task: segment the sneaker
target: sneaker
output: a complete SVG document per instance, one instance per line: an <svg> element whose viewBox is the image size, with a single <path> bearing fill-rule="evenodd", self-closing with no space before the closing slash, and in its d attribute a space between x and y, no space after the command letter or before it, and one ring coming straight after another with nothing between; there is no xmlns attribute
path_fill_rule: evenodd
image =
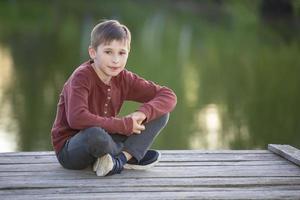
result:
<svg viewBox="0 0 300 200"><path fill-rule="evenodd" d="M161 156L160 152L159 152L155 150L148 150L143 158L138 162L137 161L135 158L130 159L124 166L125 169L145 170L149 169L155 166L159 161Z"/></svg>
<svg viewBox="0 0 300 200"><path fill-rule="evenodd" d="M123 163L124 163L120 157L113 157L109 154L105 154L105 155L97 159L93 166L93 171L95 171L98 177L99 176L104 176L116 174L120 174L123 169Z"/></svg>

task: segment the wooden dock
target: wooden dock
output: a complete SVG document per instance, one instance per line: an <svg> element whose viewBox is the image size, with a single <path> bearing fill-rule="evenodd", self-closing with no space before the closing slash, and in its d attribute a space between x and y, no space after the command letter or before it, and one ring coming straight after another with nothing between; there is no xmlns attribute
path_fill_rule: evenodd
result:
<svg viewBox="0 0 300 200"><path fill-rule="evenodd" d="M53 152L30 152L0 153L0 199L18 200L31 199L113 199L132 199L136 200L145 199L273 199L300 199L300 167L295 164L300 157L300 150L286 145L269 145L269 150L220 150L216 151L194 150L162 150L162 158L160 163L152 169L147 171L140 171L124 170L122 174L106 177L97 177L91 168L83 170L66 170L59 165ZM291 162L281 156L287 157Z"/></svg>

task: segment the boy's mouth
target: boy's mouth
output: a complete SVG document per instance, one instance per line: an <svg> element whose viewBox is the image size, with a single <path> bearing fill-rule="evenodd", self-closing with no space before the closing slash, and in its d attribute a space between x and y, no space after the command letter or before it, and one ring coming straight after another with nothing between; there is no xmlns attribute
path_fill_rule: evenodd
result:
<svg viewBox="0 0 300 200"><path fill-rule="evenodd" d="M120 67L116 67L108 66L108 68L110 68L112 70L118 70L119 68Z"/></svg>

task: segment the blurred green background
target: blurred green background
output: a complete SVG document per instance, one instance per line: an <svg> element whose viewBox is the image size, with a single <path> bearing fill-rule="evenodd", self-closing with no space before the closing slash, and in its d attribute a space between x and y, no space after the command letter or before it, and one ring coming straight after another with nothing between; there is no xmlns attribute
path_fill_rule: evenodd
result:
<svg viewBox="0 0 300 200"><path fill-rule="evenodd" d="M0 5L0 151L18 151L51 150L50 132L55 116L58 97L64 83L75 68L88 59L87 51L90 31L94 25L102 19L117 19L128 26L133 34L132 47L127 68L146 78L173 89L178 97L177 107L172 113L168 125L154 143L154 148L163 149L265 149L268 143L282 143L300 147L300 1L278 0L237 0L193 1L189 0L159 1L120 1L102 1L84 0L80 1L14 0L1 0ZM122 115L133 111L137 105L133 103L127 103L122 111Z"/></svg>

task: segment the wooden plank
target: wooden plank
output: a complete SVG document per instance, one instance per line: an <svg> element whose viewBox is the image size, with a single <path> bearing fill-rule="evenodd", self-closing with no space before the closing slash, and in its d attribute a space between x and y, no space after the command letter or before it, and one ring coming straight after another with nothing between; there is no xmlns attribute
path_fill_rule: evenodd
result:
<svg viewBox="0 0 300 200"><path fill-rule="evenodd" d="M75 189L77 187L108 187L112 186L125 187L130 185L132 187L164 187L168 186L195 187L240 187L269 186L287 186L300 185L300 177L230 177L222 177L184 178L132 178L106 179L95 177L91 178L81 179L75 176L69 177L65 177L52 177L41 179L41 177L10 177L10 178L0 182L0 190L11 189L21 189L32 188L30 189L39 188L39 189L46 188L52 188L71 187Z"/></svg>
<svg viewBox="0 0 300 200"><path fill-rule="evenodd" d="M24 151L20 152L2 152L0 153L0 157L8 157L13 156L11 157L18 156L31 156L29 157L34 156L53 156L55 155L54 151L31 151L29 152Z"/></svg>
<svg viewBox="0 0 300 200"><path fill-rule="evenodd" d="M300 176L300 170L298 166L292 165L286 165L280 166L273 165L269 166L206 166L194 166L188 167L184 166L176 167L154 167L152 170L142 171L124 170L122 174L112 176L112 178L122 177L126 178L130 178L134 177L138 178L173 177L216 177L216 176L220 177L229 176L234 177L241 176L248 177L259 176L263 177L267 176L282 177L291 177ZM91 169L83 170L68 170L64 169L57 164L57 166L53 166L47 170L47 168L38 170L30 171L30 169L23 171L1 171L0 174L1 179L5 177L18 176L38 176L47 178L54 176L76 176L79 178L85 178L95 176L94 172L91 171Z"/></svg>
<svg viewBox="0 0 300 200"><path fill-rule="evenodd" d="M105 193L82 193L76 194L72 193L68 194L61 194L57 193L49 194L42 194L43 191L39 191L42 193L35 195L9 195L1 196L1 200L10 200L13 198L14 200L39 199L43 200L54 199L72 199L76 200L87 199L116 199L137 200L135 199L144 200L159 200L163 199L167 200L180 199L200 199L198 200L207 199L231 199L240 200L247 199L266 200L264 199L273 200L278 199L282 200L289 199L299 199L300 194L300 190L269 190L265 191L259 190L250 190L246 188L245 189L241 188L237 190L225 190L216 187L213 191L178 191L156 192L151 191L145 192L139 192Z"/></svg>
<svg viewBox="0 0 300 200"><path fill-rule="evenodd" d="M176 155L176 154L184 156L188 155L191 156L202 154L208 155L211 154L257 154L270 154L270 151L264 150L252 150L254 151L248 150L225 150L213 151L209 151L183 150L159 150L162 154L172 156ZM50 151L48 152L12 152L6 153L0 152L0 158L3 157L18 157L23 156L21 157L48 156L55 156L54 152Z"/></svg>
<svg viewBox="0 0 300 200"><path fill-rule="evenodd" d="M161 152L165 154L189 154L187 155L196 154L244 154L248 153L253 154L269 154L270 152L266 150L158 150ZM3 156L7 157L8 156L43 156L41 155L50 156L48 155L52 156L55 155L54 151L35 151L33 152L0 152L0 157Z"/></svg>
<svg viewBox="0 0 300 200"><path fill-rule="evenodd" d="M195 162L192 164L187 163L183 164L181 162L177 163L173 163L169 162L166 165L162 162L156 165L155 168L160 168L163 170L169 170L183 168L187 169L187 170L196 168L199 169L206 169L209 167L213 167L213 169L226 167L233 170L237 170L245 168L265 169L266 168L270 170L274 168L277 169L294 169L296 168L285 161L273 162L265 162L259 161L259 164L253 160L254 164L250 164L247 162L244 164L240 164L243 162L219 162L215 163L207 162ZM34 172L45 171L46 168L48 172L53 170L62 171L66 171L57 163L46 163L44 164L16 164L4 165L0 165L0 172Z"/></svg>
<svg viewBox="0 0 300 200"><path fill-rule="evenodd" d="M238 162L230 161L224 161L218 162L220 161L213 162L207 161L209 162L160 162L155 166L158 167L180 167L184 166L188 167L205 166L258 166L268 166L273 165L271 166L278 165L276 166L283 165L290 165L290 163L285 160L277 160L275 161L236 161ZM19 171L39 171L43 170L47 168L49 170L54 168L57 169L58 163L40 163L30 164L26 163L16 164L0 164L0 172Z"/></svg>
<svg viewBox="0 0 300 200"><path fill-rule="evenodd" d="M270 152L269 153L259 154L250 153L242 154L235 154L231 153L221 154L222 153L216 154L190 154L185 155L183 154L166 154L162 153L161 161L170 162L197 162L220 161L237 161L235 162L244 161L267 161L282 160L282 158ZM15 156L4 156L0 157L0 164L8 164L13 163L17 164L17 163L21 164L28 163L58 163L56 156L52 155L46 155L38 156L40 155L28 156L23 156L19 154Z"/></svg>
<svg viewBox="0 0 300 200"><path fill-rule="evenodd" d="M99 193L119 193L122 197L122 193L130 192L134 193L151 192L161 193L168 192L191 192L191 193L200 191L204 192L227 191L234 191L242 188L222 187L184 187L176 186L172 187L168 186L163 187L151 186L138 186L134 187L128 186L119 187L118 185L114 185L116 186L88 187L83 186L74 188L74 187L45 188L41 188L31 189L33 188L25 189L20 189L12 190L14 189L4 190L0 190L0 196L11 195L33 195L44 194L42 195L58 194L62 195L69 194L94 193L92 194ZM287 191L287 190L291 191L295 190L300 192L300 185L288 186L259 186L246 187L242 189L255 192L278 191Z"/></svg>
<svg viewBox="0 0 300 200"><path fill-rule="evenodd" d="M193 162L194 161L201 161L205 162L210 161L248 161L250 160L255 161L262 160L260 161L271 160L281 160L278 156L270 154L250 154L246 153L248 154L197 154L185 155L181 154L173 155L168 155L162 154L162 161L167 161L171 162L182 161L186 162L187 161Z"/></svg>
<svg viewBox="0 0 300 200"><path fill-rule="evenodd" d="M248 154L246 153L255 154L267 154L270 152L267 150L158 150L165 154L190 154L188 155L193 154Z"/></svg>
<svg viewBox="0 0 300 200"><path fill-rule="evenodd" d="M158 163L156 166L158 167L173 166L175 167L180 166L238 166L242 165L247 166L252 166L271 165L289 165L286 160L274 160L260 161L253 160L255 161L214 161L200 162L202 161L194 162L190 162L192 161L186 162L175 162L177 161L171 162L163 161ZM1 164L0 166L1 168Z"/></svg>
<svg viewBox="0 0 300 200"><path fill-rule="evenodd" d="M289 145L270 144L269 144L268 147L269 150L292 162L299 166L300 166L300 150L299 150L296 148Z"/></svg>

